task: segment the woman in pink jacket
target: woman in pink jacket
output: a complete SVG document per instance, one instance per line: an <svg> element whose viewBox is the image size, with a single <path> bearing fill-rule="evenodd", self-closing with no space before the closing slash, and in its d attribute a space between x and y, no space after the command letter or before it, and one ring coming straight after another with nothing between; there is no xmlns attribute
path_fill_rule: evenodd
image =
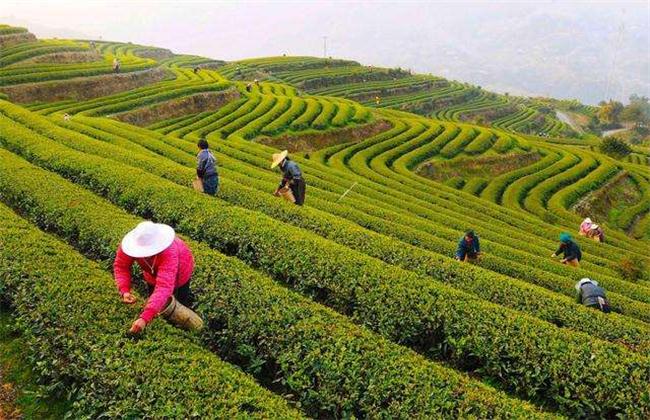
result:
<svg viewBox="0 0 650 420"><path fill-rule="evenodd" d="M587 236L590 230L593 223L591 219L587 217L587 218L584 219L579 228L579 235L583 236Z"/></svg>
<svg viewBox="0 0 650 420"><path fill-rule="evenodd" d="M131 268L134 262L140 266L149 290L150 296L140 317L132 324L130 332L139 333L165 308L173 295L181 304L190 307L191 303L190 279L194 266L194 261L191 251L183 241L176 236L173 228L167 225L147 221L141 223L124 237L117 251L114 263L114 277L123 302L127 304L132 304L136 302L136 297L131 294Z"/></svg>

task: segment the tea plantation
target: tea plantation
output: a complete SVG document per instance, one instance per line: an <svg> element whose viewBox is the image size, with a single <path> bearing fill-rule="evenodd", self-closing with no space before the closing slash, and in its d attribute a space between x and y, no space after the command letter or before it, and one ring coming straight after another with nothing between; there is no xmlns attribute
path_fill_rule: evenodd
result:
<svg viewBox="0 0 650 420"><path fill-rule="evenodd" d="M577 133L538 100L495 94L467 84L403 70L364 66L354 61L308 57L269 57L230 62L173 53L163 48L91 40L38 40L24 28L0 27L0 298L23 345L24 360L52 396L65 400L69 418L125 417L130 418L650 418L650 150L635 146L634 159L616 160L598 152L599 138ZM112 276L112 264L120 239L144 218L171 225L191 248L197 264L191 281L205 329L189 334L156 319L138 339L125 333L141 308L121 304ZM295 206L272 195L281 174L269 169L271 154L287 148L308 182L305 206ZM603 244L576 235L584 257L578 269L551 258L561 232L576 233L582 218L596 214L607 235ZM193 190L198 139L206 138L217 159L221 187L215 198ZM576 304L574 284L585 276L596 280L606 289L614 312L607 314ZM480 235L483 255L476 263L460 263L453 258L458 240L468 228Z"/></svg>

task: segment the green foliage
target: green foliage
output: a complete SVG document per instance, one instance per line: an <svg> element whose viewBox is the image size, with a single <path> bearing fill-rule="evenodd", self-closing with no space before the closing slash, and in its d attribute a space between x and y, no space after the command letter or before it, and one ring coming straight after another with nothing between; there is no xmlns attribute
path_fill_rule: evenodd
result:
<svg viewBox="0 0 650 420"><path fill-rule="evenodd" d="M397 342L412 345L429 354L436 354L459 367L464 367L467 360L484 360L490 363L470 364L492 380L499 378L506 387L521 395L545 399L572 413L610 412L618 407L629 407L628 411L642 413L647 409L642 402L643 392L635 389L637 381L620 383L620 379L642 375L645 359L616 346L577 334L558 331L550 324L500 308L394 267L390 267L305 232L296 237L294 230L267 219L173 185L143 172L98 158L87 158L34 134L29 135L8 127L2 142L48 167L76 180L128 208L175 225L181 230L223 251L230 252L343 312ZM539 377L552 374L556 385L561 382L563 389L577 389L597 378L595 391L579 405L574 397L570 401L550 387L540 393ZM598 361L598 366L585 366L575 355L590 351ZM572 373L570 377L557 377L547 370L557 364ZM287 244L282 255L276 252L276 243ZM622 390L613 397L611 389ZM361 296L356 290L365 290Z"/></svg>
<svg viewBox="0 0 650 420"><path fill-rule="evenodd" d="M648 174L638 165L647 163L647 150L639 146L625 160L614 161L596 152L594 136L558 140L576 134L552 112L559 108L594 118L594 127L601 129L597 108L570 101L497 95L473 86L401 70L361 66L356 62L308 57L271 57L224 64L128 44L98 43L97 50L107 58L122 56L124 68L148 63L139 57L151 57L175 79L83 102L38 103L25 109L0 101L0 144L47 170L40 169L0 149L0 199L39 226L57 234L108 269L118 241L139 219L118 209L174 225L194 251L197 264L192 283L207 327L199 337L188 337L156 321L141 341L158 340L178 355L175 343L212 360L216 378L233 368L205 351L206 347L238 366L311 417L520 417L543 416L530 406L482 384L476 379L570 417L647 417L650 344L650 293L642 266L648 262L643 243L627 237L618 227L641 239L650 231ZM292 153L308 180L307 206L291 206L269 194L277 185L278 173L268 169L272 149L250 139L307 131L318 136L375 118L388 122L386 130L311 153ZM579 238L584 257L579 269L550 261L560 231L575 231L581 219L571 209L621 176L629 176L639 189L634 201L616 213L615 227L603 219L608 239L603 245ZM203 112L163 121L145 130L100 117L195 93L230 87L242 95L215 112ZM108 389L107 382L118 381L117 395L132 401L131 386L109 360L106 380L96 369L98 355L71 374L60 358L72 345L61 345L48 334L54 352L40 356L53 375L68 374L62 386L69 390L92 372L88 395ZM492 175L460 173L445 186L412 172L433 159L439 165L460 160L477 165L490 159L508 160L524 151L539 154L542 159ZM0 70L0 82L90 75L108 63L61 65L20 63L22 57L45 44L11 47L12 65ZM218 162L221 186L217 200L188 189L195 174L196 140L207 136ZM107 344L134 314L111 299L94 302L84 291L74 299L88 298L91 313L109 308L97 319L111 328L98 331L99 353L115 356ZM575 304L573 284L581 277L595 278L605 287L615 313L603 314ZM452 259L459 236L468 225L479 233L484 254L476 264L460 264ZM38 316L56 323L57 305L64 298L48 287L38 302ZM0 257L0 293L12 297L30 268L11 269L4 282ZM637 118L645 98L635 98L638 109L609 104L619 120ZM61 317L62 332L87 315L74 311ZM221 75L264 80L245 90L246 82L228 82ZM212 417L244 416L251 407L245 405ZM267 394L254 384L244 388L262 401ZM490 130L457 122L479 120L491 125ZM181 417L174 412L152 411L151 417ZM131 415L125 406L117 405L111 415ZM437 122L394 109L415 111L442 121ZM204 378L204 369L194 366L193 377ZM19 243L17 250L25 255L33 249ZM366 101L370 108L336 96ZM91 346L90 339L81 341L81 353ZM75 264L57 267L62 276ZM96 330L91 325L82 330L92 337ZM167 395L161 384L150 391ZM207 410L219 399L211 394ZM191 67L206 64L196 75ZM22 303L21 314L33 308ZM63 122L62 112L74 117ZM218 73L206 67L219 64ZM191 393L191 404L201 399Z"/></svg>
<svg viewBox="0 0 650 420"><path fill-rule="evenodd" d="M480 131L479 135L476 137L465 147L464 152L470 155L476 155L481 154L491 148L494 142L494 134L488 131Z"/></svg>
<svg viewBox="0 0 650 420"><path fill-rule="evenodd" d="M646 270L647 269L643 260L637 257L633 256L626 256L621 259L617 267L618 270L621 276L626 279L632 281L637 281L641 280L645 278Z"/></svg>
<svg viewBox="0 0 650 420"><path fill-rule="evenodd" d="M644 96L632 95L630 98L630 102L621 112L620 117L622 121L626 121L633 122L638 127L647 127L650 123L650 103L648 98Z"/></svg>
<svg viewBox="0 0 650 420"><path fill-rule="evenodd" d="M603 139L599 147L599 149L601 152L616 158L622 158L630 154L632 151L631 147L625 142L614 136Z"/></svg>
<svg viewBox="0 0 650 420"><path fill-rule="evenodd" d="M66 246L37 230L5 207L0 206L0 276L6 288L4 297L12 302L20 329L24 332L36 374L57 385L58 391L70 391L73 399L68 415L78 418L103 416L164 417L187 417L191 416L228 417L243 413L258 418L267 418L271 415L299 418L299 414L288 407L280 398L261 388L239 371L198 346L173 327L161 322L149 329L146 339L132 339L125 334L126 328L136 314L134 310L120 303L111 276Z"/></svg>
<svg viewBox="0 0 650 420"><path fill-rule="evenodd" d="M21 27L16 27L2 24L1 26L0 24L0 35L4 35L20 33L25 33L29 31L25 28Z"/></svg>
<svg viewBox="0 0 650 420"><path fill-rule="evenodd" d="M623 104L617 101L611 100L608 102L600 102L600 107L597 114L598 119L601 125L606 126L614 126L618 124L620 120L620 115L624 108Z"/></svg>
<svg viewBox="0 0 650 420"><path fill-rule="evenodd" d="M478 416L499 417L513 415L525 417L537 414L530 407L508 398L447 368L428 362L419 356L353 325L345 318L312 302L296 293L292 293L233 258L229 258L209 249L206 245L187 240L197 262L192 282L198 301L198 309L210 327L203 335L207 345L226 357L237 362L265 383L275 382L299 401L303 410L316 417L344 416L348 413L356 413L365 417L427 414L453 416L459 413L471 413ZM0 151L3 158L13 169L0 174L1 195L33 220L66 237L86 253L110 263L122 235L140 221L86 191L4 152ZM451 392L457 397L454 404L448 399ZM319 377L319 384L313 385L314 375ZM57 189L57 196L49 194L52 189ZM147 328L156 328L158 321Z"/></svg>
<svg viewBox="0 0 650 420"><path fill-rule="evenodd" d="M4 308L0 312L0 387L8 385L15 394L15 405L21 415L27 418L52 419L59 419L64 417L69 408L70 403L64 395L53 395L46 385L40 383L33 371L33 367L25 356L29 351L28 342L15 329L14 320ZM0 289L0 298L5 295ZM6 389L0 392L7 392Z"/></svg>

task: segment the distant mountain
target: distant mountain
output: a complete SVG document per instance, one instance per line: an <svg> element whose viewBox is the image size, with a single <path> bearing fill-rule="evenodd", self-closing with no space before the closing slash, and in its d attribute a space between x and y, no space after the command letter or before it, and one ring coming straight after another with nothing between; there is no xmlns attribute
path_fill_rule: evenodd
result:
<svg viewBox="0 0 650 420"><path fill-rule="evenodd" d="M452 79L471 82L496 91L524 95L541 95L560 98L575 98L591 105L609 97L626 101L631 93L650 95L650 23L648 8L642 4L609 3L541 2L539 4L525 3L467 4L466 8L438 3L400 14L396 5L390 12L378 10L376 15L367 14L351 32L346 24L334 25L333 38L339 40L333 46L335 57L349 57L386 66L399 66ZM352 9L361 20L363 11ZM396 20L401 26L394 27Z"/></svg>
<svg viewBox="0 0 650 420"><path fill-rule="evenodd" d="M472 30L455 32L432 39L432 43L439 48L436 53L423 57L419 51L413 51L412 57L414 68L478 84L490 89L505 92L540 95L563 98L577 98L586 103L595 104L602 99L611 98L625 100L633 93L648 95L650 91L650 45L648 20L642 16L603 16L598 13L575 16L552 10L543 11L526 16L505 16L500 19L490 18L489 24L465 25Z"/></svg>

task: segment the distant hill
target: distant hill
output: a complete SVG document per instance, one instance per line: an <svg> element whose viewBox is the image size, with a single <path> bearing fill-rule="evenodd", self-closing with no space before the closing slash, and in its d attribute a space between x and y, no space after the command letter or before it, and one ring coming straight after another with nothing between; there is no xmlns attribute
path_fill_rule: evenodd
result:
<svg viewBox="0 0 650 420"><path fill-rule="evenodd" d="M593 105L604 99L626 100L632 93L648 95L650 90L648 43L649 23L646 15L604 16L596 11L590 14L570 15L545 4L544 10L527 16L490 16L489 25L478 22L465 23L463 27L472 27L469 31L436 32L436 36L429 37L431 47L428 54L422 56L422 47L418 45L404 45L406 59L417 69L472 82L500 92L509 92L514 94L551 96L565 99L576 98Z"/></svg>

